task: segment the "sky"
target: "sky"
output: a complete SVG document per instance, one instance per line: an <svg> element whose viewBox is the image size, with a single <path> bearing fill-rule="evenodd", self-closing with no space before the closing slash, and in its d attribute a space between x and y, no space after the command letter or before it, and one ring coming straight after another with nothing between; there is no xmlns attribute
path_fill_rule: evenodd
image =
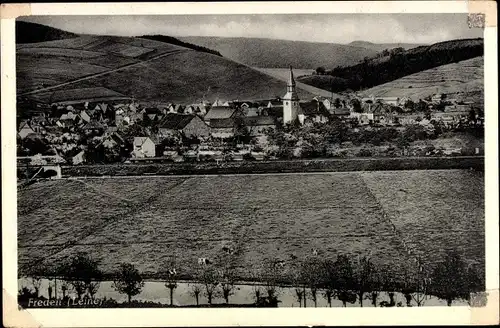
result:
<svg viewBox="0 0 500 328"><path fill-rule="evenodd" d="M482 29L469 29L466 14L296 14L222 15L209 15L117 16L35 16L20 18L20 20L43 24L80 34L90 34L128 36L159 34L177 37L184 36L254 37L302 41L336 43L347 43L360 40L376 43L432 43L454 39L482 37Z"/></svg>

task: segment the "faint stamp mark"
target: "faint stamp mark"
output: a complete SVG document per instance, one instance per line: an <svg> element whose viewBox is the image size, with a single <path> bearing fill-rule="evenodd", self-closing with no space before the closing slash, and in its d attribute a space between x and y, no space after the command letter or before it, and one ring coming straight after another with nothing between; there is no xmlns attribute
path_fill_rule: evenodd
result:
<svg viewBox="0 0 500 328"><path fill-rule="evenodd" d="M476 293L472 293L470 297L470 306L473 307L483 307L487 305L487 299L488 293L486 292L480 292Z"/></svg>
<svg viewBox="0 0 500 328"><path fill-rule="evenodd" d="M484 28L485 26L485 14L481 13L472 13L468 14L468 24L469 28Z"/></svg>

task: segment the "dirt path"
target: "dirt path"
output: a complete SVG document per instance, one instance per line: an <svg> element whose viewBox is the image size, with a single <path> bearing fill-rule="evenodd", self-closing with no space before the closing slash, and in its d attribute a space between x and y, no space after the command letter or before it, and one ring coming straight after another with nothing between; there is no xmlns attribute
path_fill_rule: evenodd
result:
<svg viewBox="0 0 500 328"><path fill-rule="evenodd" d="M143 65L144 63L152 61L161 58L189 51L195 51L190 49L182 49L180 50L176 50L166 53L164 53L146 60L141 61L125 65L118 68L112 69L107 71L89 75L73 80L65 82L55 85L23 93L22 93L17 96L22 96L34 94L48 91L79 82L88 80L102 76L133 67Z"/></svg>

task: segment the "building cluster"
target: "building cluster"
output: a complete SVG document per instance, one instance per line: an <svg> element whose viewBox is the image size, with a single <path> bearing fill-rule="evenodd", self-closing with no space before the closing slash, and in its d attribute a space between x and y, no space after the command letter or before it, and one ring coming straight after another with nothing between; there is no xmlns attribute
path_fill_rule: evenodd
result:
<svg viewBox="0 0 500 328"><path fill-rule="evenodd" d="M470 117L471 104L458 99L446 99L445 95L436 95L429 99L414 103L410 98L386 97L363 97L356 95L340 99L316 97L311 100L303 101L299 99L293 74L291 67L286 92L283 98L254 101L217 101L210 103L206 101L185 105L171 103L161 104L141 103L129 98L105 99L59 100L53 103L31 106L40 108L38 113L31 115L29 119L19 121L18 138L22 141L33 139L44 139L50 146L55 155L65 158L73 165L86 162L86 153L92 148L117 149L120 154L124 153L133 161L155 158L168 157L175 160L182 160L190 155L191 150L187 148L182 157L178 152L183 140L198 140L204 142L217 140L220 144L239 135L257 137L284 124L295 124L299 126L327 123L332 120L341 120L357 126L402 126L412 124L428 124L431 119L437 120L448 126L453 126ZM218 151L222 148L207 147L205 142L196 155ZM233 158L241 158L241 149L234 152ZM431 108L444 105L443 110L437 111ZM476 120L481 121L482 117L478 112ZM84 95L96 91L85 90Z"/></svg>

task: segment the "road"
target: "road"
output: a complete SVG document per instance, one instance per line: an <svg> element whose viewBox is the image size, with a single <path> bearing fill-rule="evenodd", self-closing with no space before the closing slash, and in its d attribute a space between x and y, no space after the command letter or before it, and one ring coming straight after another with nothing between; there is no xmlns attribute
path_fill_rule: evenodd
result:
<svg viewBox="0 0 500 328"><path fill-rule="evenodd" d="M89 75L73 80L47 87L27 92L17 95L20 96L24 96L44 92L59 88L61 87L88 80L109 74L123 70L133 67L142 65L147 62L148 62L164 57L190 51L195 51L191 49L179 49L181 50L176 50L158 55L149 59L129 64L113 69L107 71Z"/></svg>

